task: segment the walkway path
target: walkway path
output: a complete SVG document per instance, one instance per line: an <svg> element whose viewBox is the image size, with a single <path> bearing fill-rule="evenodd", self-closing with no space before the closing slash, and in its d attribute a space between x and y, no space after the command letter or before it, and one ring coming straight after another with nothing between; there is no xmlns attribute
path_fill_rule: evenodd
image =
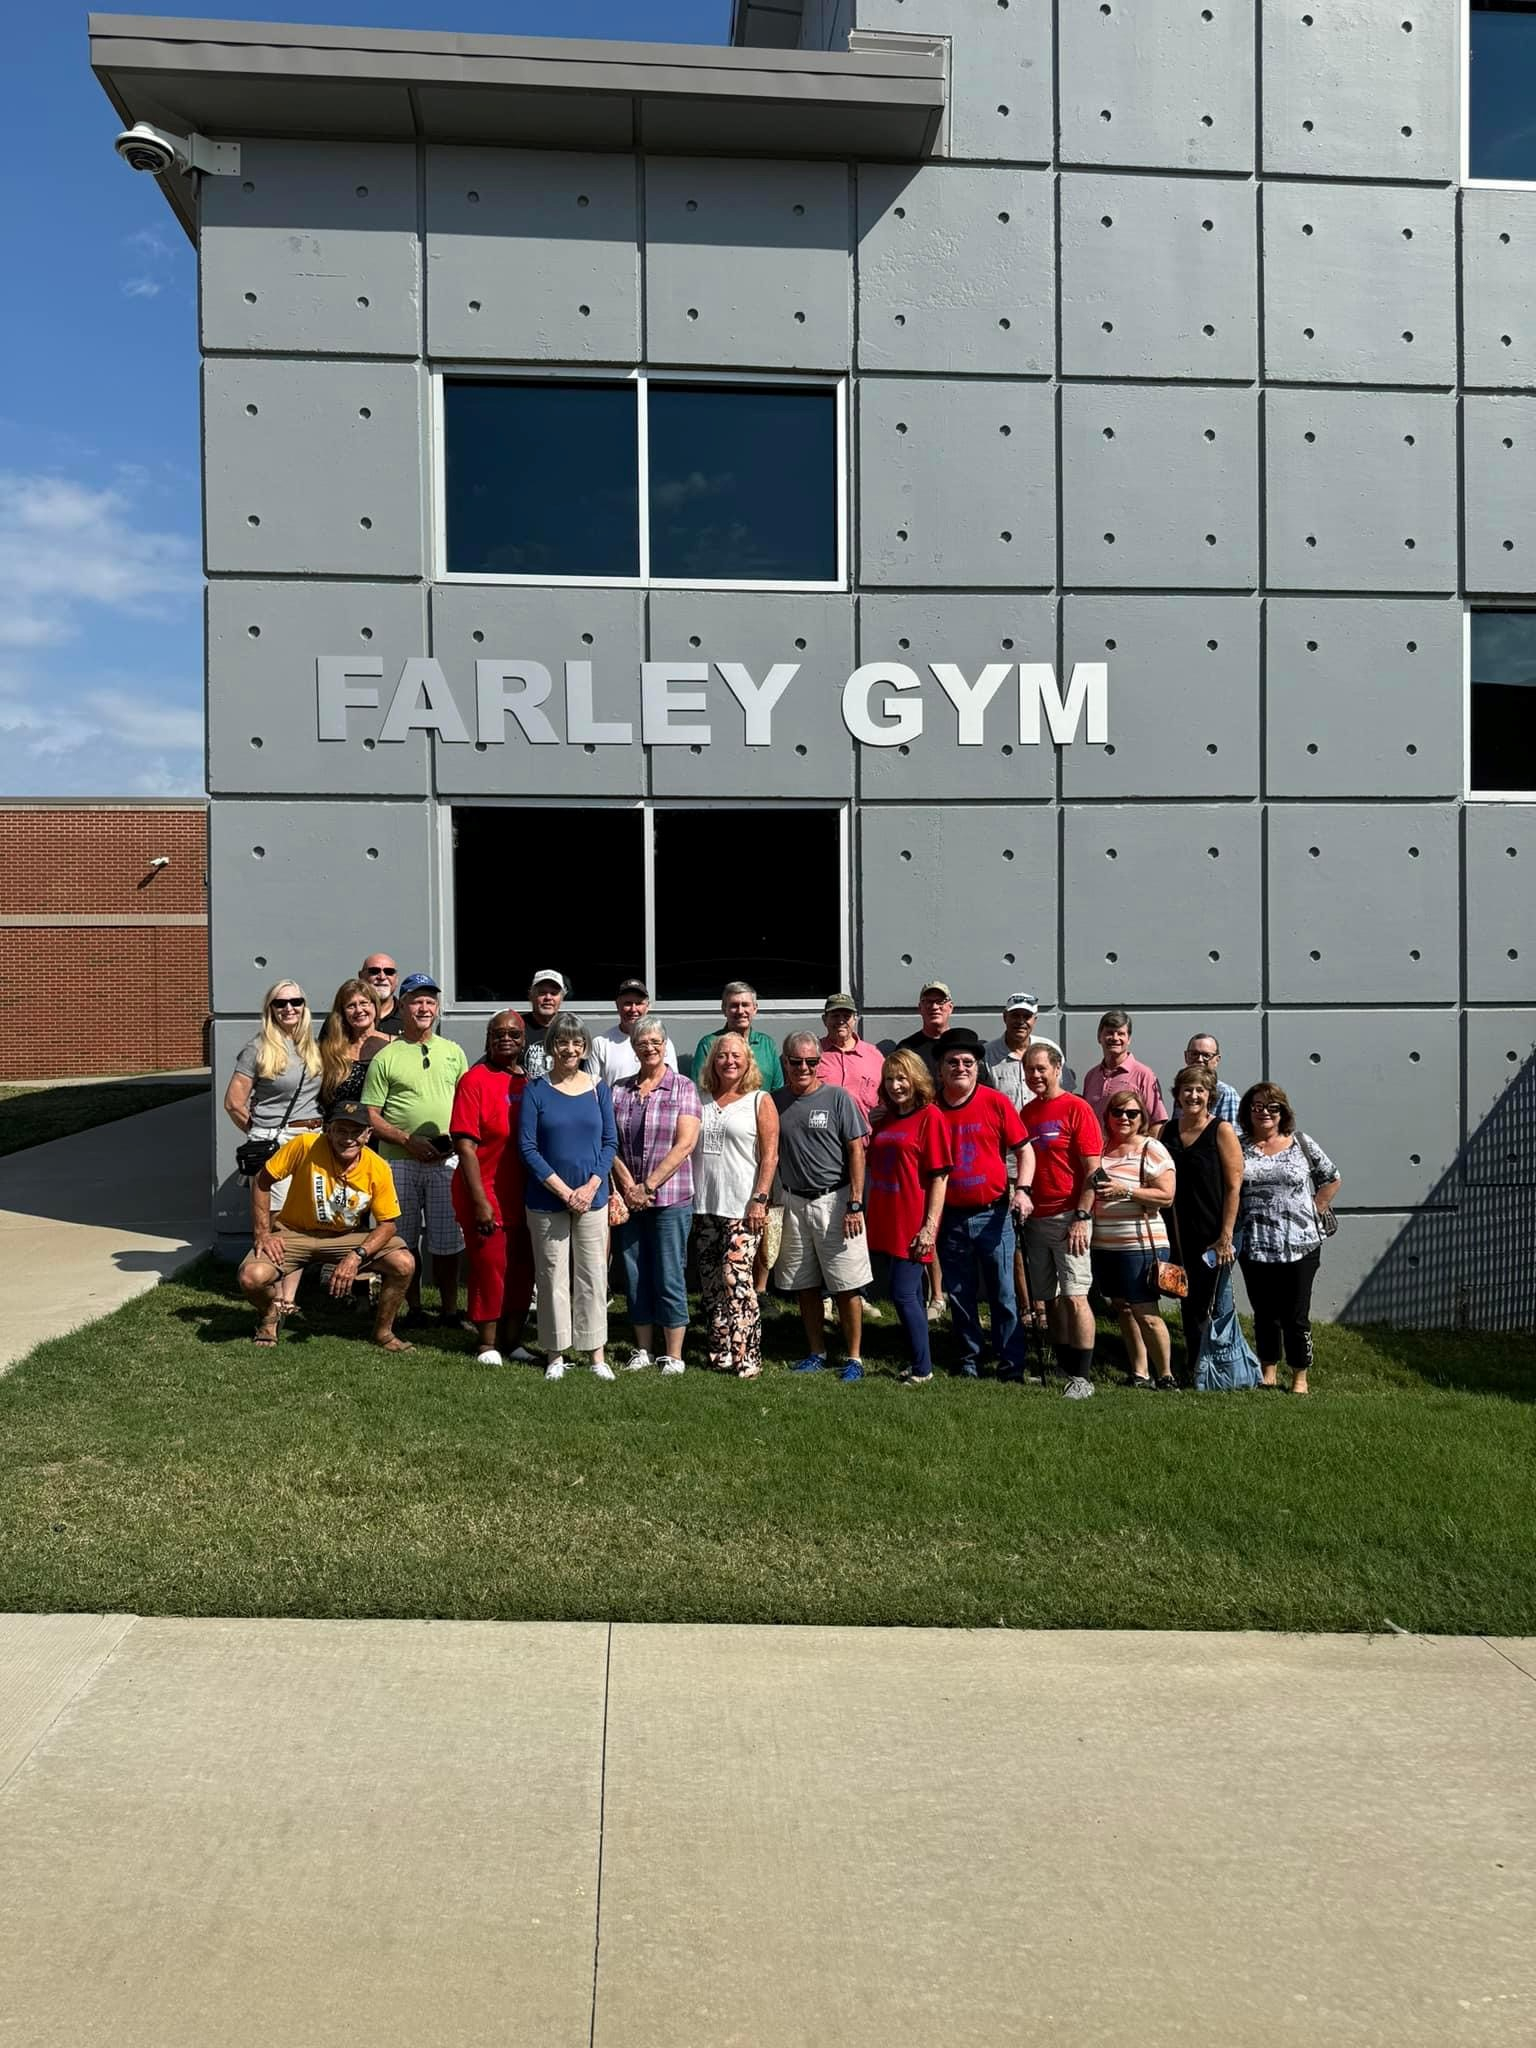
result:
<svg viewBox="0 0 1536 2048"><path fill-rule="evenodd" d="M508 2048L1008 2048L1449 2048L1527 2048L1536 2031L1535 1641L372 1622L334 1623L16 1616L0 1624L0 2041L51 2048L110 2038L119 2048Z"/></svg>
<svg viewBox="0 0 1536 2048"><path fill-rule="evenodd" d="M0 1158L0 1373L45 1339L63 1334L137 1296L201 1252L211 1242L209 1097L199 1095ZM0 2012L0 2042L5 2040L5 2019Z"/></svg>

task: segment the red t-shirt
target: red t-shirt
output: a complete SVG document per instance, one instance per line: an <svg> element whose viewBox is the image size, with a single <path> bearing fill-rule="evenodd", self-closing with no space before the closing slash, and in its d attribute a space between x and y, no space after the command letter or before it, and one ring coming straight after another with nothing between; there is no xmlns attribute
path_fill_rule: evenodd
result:
<svg viewBox="0 0 1536 2048"><path fill-rule="evenodd" d="M450 1122L451 1135L475 1139L482 1183L497 1223L514 1228L525 1221L524 1179L525 1171L516 1138L526 1080L524 1075L494 1070L481 1061L470 1067L458 1082ZM453 1207L463 1229L473 1229L473 1208L465 1177L460 1170L451 1176Z"/></svg>
<svg viewBox="0 0 1536 2048"><path fill-rule="evenodd" d="M1053 1100L1033 1098L1023 1107L1023 1121L1035 1150L1034 1213L1041 1217L1063 1214L1075 1206L1084 1157L1102 1156L1104 1144L1101 1128L1091 1106L1081 1097L1065 1091Z"/></svg>
<svg viewBox="0 0 1536 2048"><path fill-rule="evenodd" d="M952 1150L947 1125L931 1105L922 1105L902 1116L888 1115L873 1131L866 1150L865 1194L867 1239L870 1249L906 1260L925 1215L928 1179L952 1164Z"/></svg>
<svg viewBox="0 0 1536 2048"><path fill-rule="evenodd" d="M934 1106L944 1120L955 1160L946 1191L946 1208L976 1209L994 1204L1008 1191L1010 1170L1007 1153L1025 1142L1026 1133L1017 1111L1005 1094L981 1082L965 1102L951 1107L940 1094Z"/></svg>

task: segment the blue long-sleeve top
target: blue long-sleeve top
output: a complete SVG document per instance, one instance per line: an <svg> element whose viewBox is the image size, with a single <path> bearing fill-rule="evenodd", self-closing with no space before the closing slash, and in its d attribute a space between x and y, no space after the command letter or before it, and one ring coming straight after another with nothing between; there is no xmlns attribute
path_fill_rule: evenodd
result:
<svg viewBox="0 0 1536 2048"><path fill-rule="evenodd" d="M546 1077L531 1082L524 1093L517 1140L527 1170L526 1203L529 1208L558 1212L566 1206L544 1183L551 1174L558 1175L568 1188L580 1188L596 1173L601 1183L591 1202L594 1210L607 1204L610 1194L609 1177L618 1145L611 1093L604 1082L576 1096L560 1092Z"/></svg>

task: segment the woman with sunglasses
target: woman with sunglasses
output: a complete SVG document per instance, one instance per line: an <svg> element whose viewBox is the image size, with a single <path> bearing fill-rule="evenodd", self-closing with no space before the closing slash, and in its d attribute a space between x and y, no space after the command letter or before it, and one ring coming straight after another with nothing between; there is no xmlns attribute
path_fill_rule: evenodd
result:
<svg viewBox="0 0 1536 2048"><path fill-rule="evenodd" d="M1176 1113L1164 1126L1160 1136L1175 1165L1173 1212L1189 1290L1179 1304L1185 1344L1185 1384L1194 1385L1210 1324L1211 1310L1223 1272L1234 1262L1234 1233L1243 1182L1243 1156L1236 1128L1213 1112L1217 1083L1208 1065L1192 1063L1179 1070L1171 1088Z"/></svg>
<svg viewBox="0 0 1536 2048"><path fill-rule="evenodd" d="M925 1275L931 1265L943 1214L944 1196L953 1164L953 1150L945 1120L934 1106L935 1087L926 1062L911 1050L898 1048L884 1058L867 1155L865 1186L870 1251L884 1258L886 1289L896 1309L909 1350L909 1364L900 1377L904 1385L930 1384L933 1376L929 1324L925 1303Z"/></svg>
<svg viewBox="0 0 1536 2048"><path fill-rule="evenodd" d="M1169 1255L1169 1239L1161 1211L1174 1200L1175 1170L1164 1144L1148 1133L1148 1116L1141 1097L1133 1088L1116 1089L1104 1099L1102 1114L1105 1139L1093 1210L1091 1258L1094 1282L1114 1306L1120 1323L1133 1387L1177 1391L1171 1368L1169 1331L1160 1311L1156 1266Z"/></svg>
<svg viewBox="0 0 1536 2048"><path fill-rule="evenodd" d="M222 1106L244 1139L268 1142L273 1150L299 1134L318 1131L323 1126L319 1098L323 1067L303 989L292 980L280 980L269 988L263 1001L261 1026L239 1052ZM280 1315L290 1312L301 1275L297 1269L281 1281L276 1303ZM269 1203L274 1217L280 1214L289 1181L274 1182Z"/></svg>
<svg viewBox="0 0 1536 2048"><path fill-rule="evenodd" d="M1312 1355L1310 1305L1328 1214L1341 1186L1338 1170L1314 1140L1297 1130L1294 1113L1283 1088L1262 1080L1246 1090L1237 1110L1243 1157L1243 1186L1238 1218L1242 1244L1239 1260L1253 1312L1262 1386L1275 1389L1281 1353L1292 1371L1292 1393L1306 1396Z"/></svg>
<svg viewBox="0 0 1536 2048"><path fill-rule="evenodd" d="M451 1115L451 1129L459 1164L451 1182L452 1200L466 1246L468 1314L479 1334L478 1364L496 1366L506 1358L521 1364L533 1361L521 1342L534 1287L532 1252L526 1217L524 1171L518 1137L526 1078L522 1070L525 1036L522 1018L514 1008L494 1014L487 1023L484 1055L458 1082Z"/></svg>

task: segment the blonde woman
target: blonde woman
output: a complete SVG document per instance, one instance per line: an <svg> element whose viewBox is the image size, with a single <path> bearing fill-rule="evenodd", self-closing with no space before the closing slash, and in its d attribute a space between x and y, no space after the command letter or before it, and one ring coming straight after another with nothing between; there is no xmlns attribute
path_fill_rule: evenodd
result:
<svg viewBox="0 0 1536 2048"><path fill-rule="evenodd" d="M366 981L355 977L345 981L337 991L318 1041L322 1069L319 1102L324 1113L336 1102L359 1100L368 1067L374 1055L390 1042L388 1035L378 1030L378 1010L381 999Z"/></svg>
<svg viewBox="0 0 1536 2048"><path fill-rule="evenodd" d="M701 1132L693 1154L694 1202L693 1245L700 1283L701 1302L709 1327L709 1362L712 1368L751 1380L761 1373L761 1306L753 1280L754 1257L763 1228L777 1163L779 1136L778 1116L748 1040L730 1028L712 1041L696 1080L701 1104Z"/></svg>
<svg viewBox="0 0 1536 2048"><path fill-rule="evenodd" d="M261 1026L240 1052L224 1098L224 1110L246 1141L240 1146L240 1166L250 1180L272 1154L292 1137L322 1128L319 1094L322 1069L321 1056L314 1040L310 1010L302 988L290 979L274 983L263 1000ZM290 1311L301 1274L297 1269L281 1281L277 1303L281 1314ZM278 1215L289 1184L283 1179L271 1187L271 1214Z"/></svg>

